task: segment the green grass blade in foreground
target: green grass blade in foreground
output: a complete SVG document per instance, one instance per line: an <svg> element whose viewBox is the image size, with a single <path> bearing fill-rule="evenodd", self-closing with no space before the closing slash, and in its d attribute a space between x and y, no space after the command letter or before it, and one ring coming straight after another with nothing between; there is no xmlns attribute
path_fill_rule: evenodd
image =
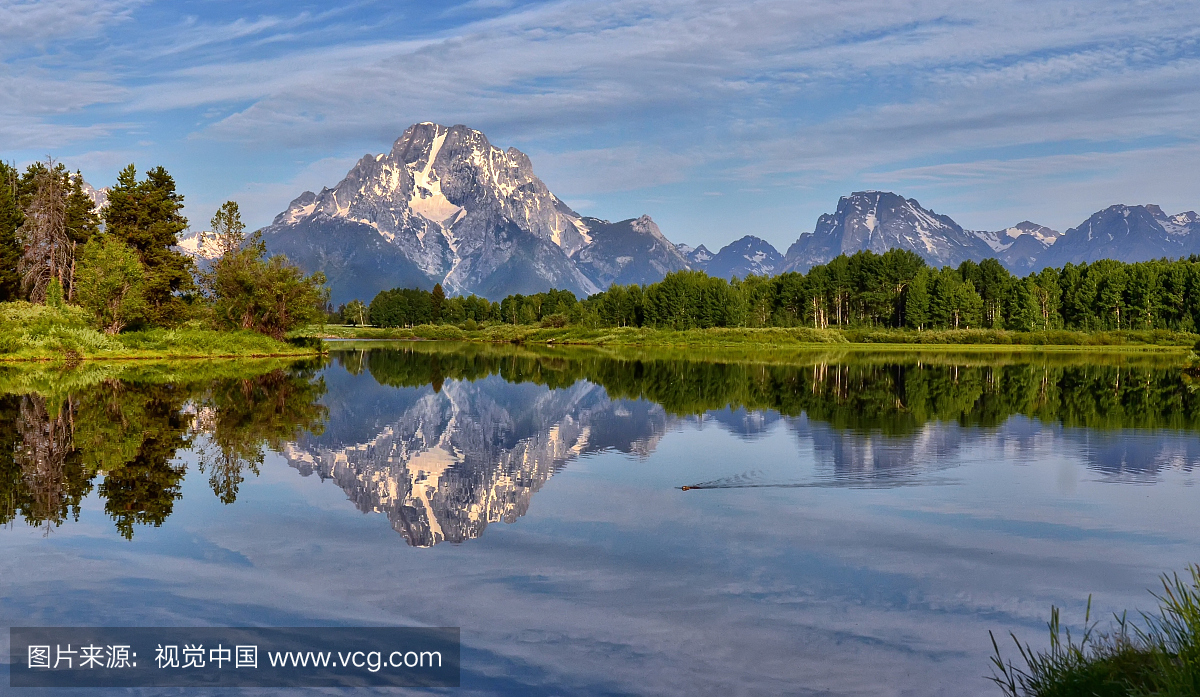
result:
<svg viewBox="0 0 1200 697"><path fill-rule="evenodd" d="M1200 694L1200 566L1190 565L1186 576L1172 574L1162 576L1163 593L1153 595L1159 604L1157 614L1141 613L1145 627L1130 626L1124 615L1116 616L1114 630L1102 633L1090 619L1091 603L1090 596L1082 634L1078 640L1060 626L1058 607L1051 609L1049 650L1036 650L1013 636L1019 658L1017 662L1005 660L993 635L992 679L1008 697L1193 697Z"/></svg>

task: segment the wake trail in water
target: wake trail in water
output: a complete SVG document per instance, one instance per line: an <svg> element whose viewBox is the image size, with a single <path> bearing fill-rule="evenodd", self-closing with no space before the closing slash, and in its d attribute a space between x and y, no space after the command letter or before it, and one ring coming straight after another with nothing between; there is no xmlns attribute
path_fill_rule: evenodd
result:
<svg viewBox="0 0 1200 697"><path fill-rule="evenodd" d="M756 480L755 473L746 473L725 478L676 487L682 491L722 489L779 489L802 488L844 488L867 489L887 489L920 486L941 486L959 484L957 479L941 477L877 478L857 477L836 477L831 479L796 481L768 481Z"/></svg>

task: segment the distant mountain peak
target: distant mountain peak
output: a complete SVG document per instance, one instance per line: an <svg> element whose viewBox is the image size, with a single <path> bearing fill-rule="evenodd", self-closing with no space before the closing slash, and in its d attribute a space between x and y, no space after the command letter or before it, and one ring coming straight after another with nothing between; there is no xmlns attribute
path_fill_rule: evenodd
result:
<svg viewBox="0 0 1200 697"><path fill-rule="evenodd" d="M220 256L216 241L212 235L211 231L202 231L188 230L178 236L177 248L186 254L193 257L202 262L211 262Z"/></svg>
<svg viewBox="0 0 1200 697"><path fill-rule="evenodd" d="M1200 220L1193 211L1169 216L1156 205L1135 205L1115 204L1095 213L1080 225L1067 231L1039 263L1045 266L1060 266L1067 263L1088 263L1104 258L1109 258L1132 262L1163 258L1174 258L1200 252L1200 236L1191 234L1200 230Z"/></svg>
<svg viewBox="0 0 1200 697"><path fill-rule="evenodd" d="M1189 211L1173 215L1169 215L1163 212L1159 205L1149 204L1144 207L1163 228L1168 235L1177 236L1188 235L1196 228L1196 224L1200 221L1200 216L1194 211Z"/></svg>
<svg viewBox="0 0 1200 697"><path fill-rule="evenodd" d="M784 257L769 243L755 235L746 235L724 247L708 261L705 270L710 275L730 279L734 277L745 278L750 275L769 276L779 272L784 265Z"/></svg>
<svg viewBox="0 0 1200 697"><path fill-rule="evenodd" d="M638 218L613 223L595 218L583 218L582 222L587 228L590 242L572 257L577 266L601 287L605 289L612 285L646 284L661 280L667 273L689 267L688 259L661 232L658 226L649 216L644 215Z"/></svg>
<svg viewBox="0 0 1200 697"><path fill-rule="evenodd" d="M881 253L893 248L907 249L916 253L935 266L960 263L964 259L985 255L991 251L986 243L975 235L964 230L952 219L921 206L919 202L891 192L875 191L859 191L840 198L835 213L821 215L812 234L802 236L788 249L784 269L806 271L814 265L825 263L840 254L866 250Z"/></svg>
<svg viewBox="0 0 1200 697"><path fill-rule="evenodd" d="M1044 247L1052 245L1061 237L1062 233L1041 225L1028 221L1023 221L1017 225L998 231L973 231L975 235L985 242L991 250L999 255L1013 247L1020 240L1027 237L1035 240Z"/></svg>
<svg viewBox="0 0 1200 697"><path fill-rule="evenodd" d="M109 187L96 188L86 181L81 181L81 188L83 192L93 202L93 212L99 215L107 204L107 200L110 189Z"/></svg>
<svg viewBox="0 0 1200 697"><path fill-rule="evenodd" d="M687 260L690 267L699 270L704 270L708 263L714 256L712 252L703 244L695 248L685 244L680 244L675 246Z"/></svg>

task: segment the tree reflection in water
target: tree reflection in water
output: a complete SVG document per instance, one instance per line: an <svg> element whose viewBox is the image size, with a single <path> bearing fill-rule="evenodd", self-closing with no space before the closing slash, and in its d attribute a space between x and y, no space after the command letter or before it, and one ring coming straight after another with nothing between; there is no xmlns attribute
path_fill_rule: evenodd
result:
<svg viewBox="0 0 1200 697"><path fill-rule="evenodd" d="M207 472L214 492L225 504L233 503L247 471L257 475L266 448L277 449L303 432L320 432L326 409L317 402L324 392L324 382L315 376L315 366L277 368L257 375L210 380L173 377L171 381L105 379L47 394L36 392L0 396L0 524L12 522L19 516L28 524L51 530L71 518L78 519L81 500L95 488L120 534L131 540L137 525L159 526L169 517L180 494L186 466L176 455L190 448L197 448L201 472Z"/></svg>

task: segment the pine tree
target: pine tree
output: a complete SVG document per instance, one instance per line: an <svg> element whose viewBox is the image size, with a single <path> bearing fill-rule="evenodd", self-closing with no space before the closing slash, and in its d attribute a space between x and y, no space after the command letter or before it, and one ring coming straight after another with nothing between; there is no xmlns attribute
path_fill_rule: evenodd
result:
<svg viewBox="0 0 1200 697"><path fill-rule="evenodd" d="M99 231L100 218L95 209L95 203L82 187L84 182L81 172L77 171L74 175L68 175L69 184L66 205L66 233L72 244L72 251L69 272L66 276L67 284L67 301L74 302L76 294L76 276L77 258L80 251Z"/></svg>
<svg viewBox="0 0 1200 697"><path fill-rule="evenodd" d="M18 203L18 173L16 168L0 161L0 302L14 301L21 297L18 266L22 254L16 231L24 220Z"/></svg>
<svg viewBox="0 0 1200 697"><path fill-rule="evenodd" d="M136 250L145 269L143 291L147 306L148 319L152 324L167 325L183 321L187 309L178 294L192 289L192 261L187 255L172 248L178 243L178 234L187 228L187 220L182 214L183 196L176 192L174 180L164 168L158 167L147 172L145 180L139 182L135 165L130 164L119 174L117 184L110 190L104 214L106 232Z"/></svg>
<svg viewBox="0 0 1200 697"><path fill-rule="evenodd" d="M68 237L77 245L81 246L87 243L99 230L100 218L95 209L95 203L83 188L84 181L81 172L77 171L74 175L68 175L68 192L66 204L66 225Z"/></svg>
<svg viewBox="0 0 1200 697"><path fill-rule="evenodd" d="M233 201L226 201L214 215L210 222L211 230L206 236L206 241L211 240L215 247L218 259L240 250L245 241L245 226L241 219L238 204Z"/></svg>
<svg viewBox="0 0 1200 697"><path fill-rule="evenodd" d="M431 312L432 322L436 323L441 319L443 307L445 303L446 297L442 287L439 283L434 286L431 295Z"/></svg>

